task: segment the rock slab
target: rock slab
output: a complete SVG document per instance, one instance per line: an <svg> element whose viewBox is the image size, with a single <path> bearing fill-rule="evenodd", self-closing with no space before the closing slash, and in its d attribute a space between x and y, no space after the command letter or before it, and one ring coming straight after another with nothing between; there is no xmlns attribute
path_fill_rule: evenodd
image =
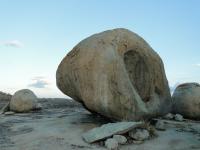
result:
<svg viewBox="0 0 200 150"><path fill-rule="evenodd" d="M7 115L11 115L15 114L15 112L9 111L8 111L3 114Z"/></svg>
<svg viewBox="0 0 200 150"><path fill-rule="evenodd" d="M120 122L116 123L111 123L105 124L100 127L92 129L82 135L83 140L87 142L87 143L91 143L104 139L111 137L114 135L118 134L122 134L127 132L133 129L142 125L144 123L140 122Z"/></svg>

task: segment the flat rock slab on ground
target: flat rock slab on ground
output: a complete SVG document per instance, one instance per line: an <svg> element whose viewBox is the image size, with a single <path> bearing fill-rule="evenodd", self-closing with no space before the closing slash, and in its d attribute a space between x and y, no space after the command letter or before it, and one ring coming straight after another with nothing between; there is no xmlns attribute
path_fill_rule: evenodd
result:
<svg viewBox="0 0 200 150"><path fill-rule="evenodd" d="M117 123L110 123L102 125L101 127L95 128L83 134L83 138L86 142L91 143L107 138L113 136L111 135L121 134L125 133L137 127L142 125L142 122L119 122Z"/></svg>
<svg viewBox="0 0 200 150"><path fill-rule="evenodd" d="M91 114L78 104L68 100L64 99L43 99L38 102L42 104L43 108L42 110L34 113L28 113L9 115L0 115L0 150L106 150L106 148L97 144L89 144L83 141L81 135L87 131L105 124L109 122L101 117L96 116ZM142 144L133 144L119 145L120 150L200 150L200 133L196 131L200 131L200 122L185 121L181 122L173 121L167 122L167 127L166 131L158 131L158 137L146 141ZM178 123L173 126L173 122Z"/></svg>

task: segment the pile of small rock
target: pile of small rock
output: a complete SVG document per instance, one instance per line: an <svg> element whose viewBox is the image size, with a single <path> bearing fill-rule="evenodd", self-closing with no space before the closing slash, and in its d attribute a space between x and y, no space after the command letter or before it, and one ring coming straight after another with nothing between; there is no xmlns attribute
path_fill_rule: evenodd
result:
<svg viewBox="0 0 200 150"><path fill-rule="evenodd" d="M121 135L113 135L112 138L110 138L106 139L104 143L105 143L105 147L110 150L114 150L118 149L119 145L132 144L132 143L135 144L141 144L146 140L150 139L150 134L148 130L147 129L137 128L133 130L130 130L127 134Z"/></svg>
<svg viewBox="0 0 200 150"><path fill-rule="evenodd" d="M173 120L173 119L177 121L183 121L184 120L183 116L179 114L175 114L175 115L171 113L169 113L163 117L164 119Z"/></svg>
<svg viewBox="0 0 200 150"><path fill-rule="evenodd" d="M152 131L152 126L143 122L119 122L117 123L110 123L102 125L101 127L95 128L83 134L83 140L87 142L88 143L100 142L101 144L103 140L103 144L100 145L104 145L108 150L116 150L118 149L120 145L131 144L140 144L149 139L154 135Z"/></svg>
<svg viewBox="0 0 200 150"><path fill-rule="evenodd" d="M169 113L162 118L168 120L172 120L179 121L180 122L184 120L183 116L179 114L175 114L175 115L171 113ZM155 128L158 130L162 131L166 130L165 121L160 119L158 119L155 124Z"/></svg>
<svg viewBox="0 0 200 150"><path fill-rule="evenodd" d="M169 113L162 118L164 119L156 119L155 127L154 125L153 127L150 123L140 122L126 122L108 123L96 128L94 128L83 134L83 137L82 135L84 141L91 144L92 143L98 142L100 145L104 146L109 150L115 150L119 149L120 145L131 144L140 144L144 143L144 141L153 138L151 137L156 137L157 135L156 129L162 131L166 130L165 122L166 118L168 120L183 121L183 116L179 114L175 114Z"/></svg>

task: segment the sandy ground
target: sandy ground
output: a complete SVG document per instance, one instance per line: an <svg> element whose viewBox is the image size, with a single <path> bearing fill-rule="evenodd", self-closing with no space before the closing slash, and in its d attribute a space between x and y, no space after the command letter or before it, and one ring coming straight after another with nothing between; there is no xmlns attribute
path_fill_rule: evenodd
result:
<svg viewBox="0 0 200 150"><path fill-rule="evenodd" d="M93 115L89 112L85 110L82 106L75 102L64 99L40 99L40 102L43 106L43 110L36 112L20 114L8 115L0 115L0 150L88 150L92 149L99 150L103 150L106 149L98 144L87 144L82 140L81 135L88 130L101 125L109 121L101 117ZM200 150L200 123L191 121L181 123L173 121L169 121L167 124L167 131L158 131L158 137L149 140L140 145L134 144L130 144L119 146L120 150ZM4 102L0 102L2 106Z"/></svg>

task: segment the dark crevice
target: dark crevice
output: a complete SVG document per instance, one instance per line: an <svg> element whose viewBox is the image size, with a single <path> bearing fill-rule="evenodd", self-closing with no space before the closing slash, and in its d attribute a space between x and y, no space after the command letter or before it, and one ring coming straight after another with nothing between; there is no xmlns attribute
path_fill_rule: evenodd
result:
<svg viewBox="0 0 200 150"><path fill-rule="evenodd" d="M140 54L136 51L132 50L128 50L124 55L124 61L126 69L129 75L130 80L132 84L135 88L140 96L144 102L146 102L150 100L150 78L147 63L146 65L145 57L140 56Z"/></svg>

